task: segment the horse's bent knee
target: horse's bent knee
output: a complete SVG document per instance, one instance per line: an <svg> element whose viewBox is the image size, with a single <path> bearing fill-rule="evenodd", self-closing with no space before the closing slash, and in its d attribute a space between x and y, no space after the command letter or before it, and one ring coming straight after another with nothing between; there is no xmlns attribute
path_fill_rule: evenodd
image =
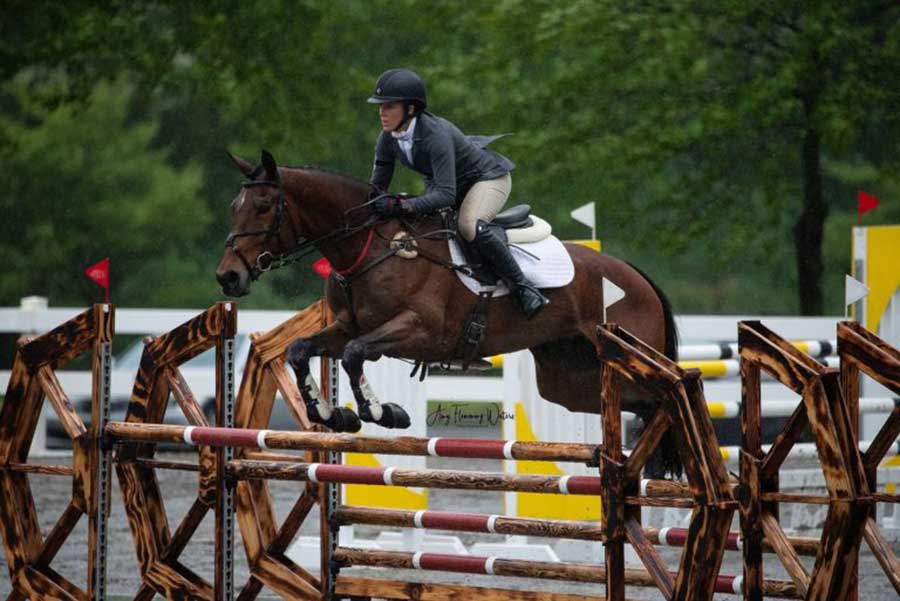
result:
<svg viewBox="0 0 900 601"><path fill-rule="evenodd" d="M293 367L296 368L304 364L307 364L312 352L312 341L307 338L302 338L295 341L289 345L287 355L289 364Z"/></svg>
<svg viewBox="0 0 900 601"><path fill-rule="evenodd" d="M356 341L351 341L346 346L342 358L344 364L349 367L356 367L361 366L365 359L365 346L363 343Z"/></svg>

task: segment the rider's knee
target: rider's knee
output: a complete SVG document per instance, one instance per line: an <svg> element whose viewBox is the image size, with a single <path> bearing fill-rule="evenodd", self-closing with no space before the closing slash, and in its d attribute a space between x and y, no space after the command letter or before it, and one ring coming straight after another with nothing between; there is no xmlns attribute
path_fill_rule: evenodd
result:
<svg viewBox="0 0 900 601"><path fill-rule="evenodd" d="M460 233L466 241L471 242L475 237L477 233L477 225L481 220L476 218L475 216L467 216L459 215L458 228Z"/></svg>

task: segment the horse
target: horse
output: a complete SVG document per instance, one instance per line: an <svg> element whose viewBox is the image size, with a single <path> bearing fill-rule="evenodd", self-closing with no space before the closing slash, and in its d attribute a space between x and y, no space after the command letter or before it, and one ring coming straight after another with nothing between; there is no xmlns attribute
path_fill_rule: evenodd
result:
<svg viewBox="0 0 900 601"><path fill-rule="evenodd" d="M381 403L363 373L364 362L387 356L429 364L461 361L459 339L479 297L468 290L452 270L446 235L440 216L381 219L371 209L372 185L353 178L312 167L279 167L271 154L263 150L259 166L228 153L246 181L231 204L231 228L215 275L225 295L236 298L248 294L252 283L267 270L290 262L310 251L322 253L334 268L326 284L326 298L335 319L325 329L291 344L287 355L311 420L337 431L359 431L361 419L389 428L405 428L410 419L399 404ZM612 281L626 293L625 301L608 307L608 318L674 360L677 352L677 334L671 306L664 294L645 274L628 263L578 244L564 245L574 264L574 279L564 287L542 290L551 303L532 319L527 321L511 295L486 300L488 320L478 352L482 357L529 349L535 358L538 390L543 398L575 412L601 414L601 365L596 328L603 319L602 278ZM358 411L329 406L310 374L309 360L316 355L340 359L350 381ZM681 473L681 464L671 431L663 437L644 471L653 477ZM622 395L622 409L639 415L646 425L658 409L661 402L626 386ZM410 260L401 258L395 236L414 238L418 256Z"/></svg>

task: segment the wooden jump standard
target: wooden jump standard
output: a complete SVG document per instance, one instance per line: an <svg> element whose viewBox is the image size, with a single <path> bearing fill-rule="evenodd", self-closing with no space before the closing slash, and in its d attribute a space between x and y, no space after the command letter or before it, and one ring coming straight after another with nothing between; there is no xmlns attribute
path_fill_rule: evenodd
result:
<svg viewBox="0 0 900 601"><path fill-rule="evenodd" d="M14 589L9 600L102 598L105 511L89 514L97 533L89 566L89 593L78 589L48 566L82 512L75 500L42 544L32 503L21 522L10 499L31 501L20 486L26 473L73 474L77 490L92 490L93 508L103 507L103 465L115 440L117 468L145 583L134 598L150 599L155 592L168 598L231 599L230 514L235 508L252 574L237 599L254 599L265 585L285 598L385 597L399 599L491 598L496 599L575 599L568 595L348 577L339 573L343 566L368 565L605 582L609 599L624 599L624 584L656 585L668 599L709 599L714 592L742 591L745 600L765 596L851 599L854 587L839 581L856 575L856 563L834 561L841 553L854 558L863 531L896 588L900 569L872 519L873 503L891 495L865 495L866 484L874 488L874 470L900 429L897 410L862 458L849 429L852 386L843 396L831 369L817 374L798 351L760 326L741 324L750 387L745 380L745 447L761 454L753 439L754 367L788 375L783 380L808 392L785 431L756 469L757 475L735 487L724 470L696 371L685 371L612 324L599 328L600 354L608 367L603 376L604 446L447 439L390 438L265 431L276 391L285 397L301 428L309 428L296 385L284 366L284 351L291 340L321 327L329 317L320 302L265 335L256 334L236 407L231 404L234 305L222 303L147 345L126 421L104 425L101 411L91 439L68 403L51 370L85 350L95 349L95 419L108 390L108 341L112 335L112 306L99 306L44 336L21 345L0 420L0 481L12 495L0 498L1 523ZM540 520L446 512L409 512L340 506L337 484L345 482L544 492L548 494L604 494L602 523ZM604 540L607 565L547 563L422 553L390 553L339 547L339 527L355 523ZM866 468L829 481L829 528L821 540L786 538L777 523L777 469L797 435L807 409L821 455L832 453L830 466L856 462ZM577 461L601 467L600 477L563 477L340 466L338 453L346 450L395 454ZM74 468L28 466L27 451L42 396L47 395L77 441ZM852 323L843 332L848 381L861 369L896 388L900 373L897 351ZM621 448L618 397L622 380L664 398L664 407L627 457ZM217 422L240 429L210 429L176 365L212 346L217 347ZM154 469L192 469L201 479L198 499L174 534L170 535ZM216 582L212 587L178 561L178 556L210 507L216 509ZM667 428L673 428L686 468L687 484L638 480L643 463ZM283 554L312 507L321 505L322 574L319 579L291 562ZM756 556L769 547L785 562L802 554L817 553L815 569L806 582L786 563L793 581L763 581ZM642 504L693 507L692 528L653 530L639 526ZM273 475L307 482L304 491L279 528L265 480ZM155 460L155 442L185 441L199 446L198 464ZM722 551L741 548L745 556L744 577L717 576ZM171 391L193 426L176 430L159 424ZM670 573L652 545L661 542L685 547L679 571ZM649 570L624 570L622 543L628 539ZM336 365L323 360L322 387L325 395L336 391ZM742 543L727 529L739 500L744 531ZM270 449L304 449L303 457L272 454ZM762 524L752 538L745 532L755 517ZM753 332L767 343L754 346ZM19 542L31 539L27 551Z"/></svg>

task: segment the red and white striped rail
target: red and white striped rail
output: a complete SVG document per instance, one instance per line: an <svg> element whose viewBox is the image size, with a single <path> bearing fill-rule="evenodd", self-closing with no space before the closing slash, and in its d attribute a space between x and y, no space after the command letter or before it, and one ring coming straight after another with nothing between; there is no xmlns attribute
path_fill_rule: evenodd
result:
<svg viewBox="0 0 900 601"><path fill-rule="evenodd" d="M382 567L488 575L537 578L597 583L605 581L606 571L604 565L560 562L540 562L508 559L492 556L459 555L435 553L384 551L339 547L334 554L335 561L343 567L358 566ZM778 597L798 597L796 586L788 581L775 581L765 580L763 587L765 596ZM743 590L743 577L738 575L721 575L716 578L715 593L741 594ZM652 587L655 583L650 575L643 570L625 569L625 584ZM677 578L677 573L672 572L672 579Z"/></svg>
<svg viewBox="0 0 900 601"><path fill-rule="evenodd" d="M553 476L453 470L415 469L312 463L294 463L274 461L246 460L234 460L226 467L230 475L241 480L274 480L307 481L315 483L331 483L475 490L511 491L550 494L564 494L600 495L601 491L600 476Z"/></svg>
<svg viewBox="0 0 900 601"><path fill-rule="evenodd" d="M579 443L528 442L511 440L437 438L359 436L350 434L299 432L229 428L181 426L158 424L140 424L124 422L111 422L105 431L118 441L169 443L183 443L196 446L202 445L247 448L294 450L309 450L464 458L575 462L582 463L594 463L597 446Z"/></svg>

